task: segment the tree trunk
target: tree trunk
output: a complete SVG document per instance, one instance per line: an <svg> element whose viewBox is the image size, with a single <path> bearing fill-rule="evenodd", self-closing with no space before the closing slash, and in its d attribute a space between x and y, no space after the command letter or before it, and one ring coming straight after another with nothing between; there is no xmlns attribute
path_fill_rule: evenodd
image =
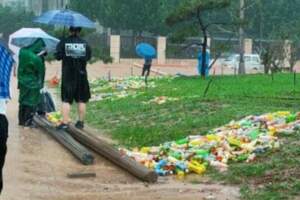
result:
<svg viewBox="0 0 300 200"><path fill-rule="evenodd" d="M243 26L241 23L239 30L239 34L240 50L240 57L239 68L238 72L239 74L243 74L247 73L245 71L244 52L244 45L245 47L244 40L244 31ZM243 22L244 22L245 15L244 11L245 7L244 9L245 3L244 5L244 0L240 0L240 21Z"/></svg>
<svg viewBox="0 0 300 200"><path fill-rule="evenodd" d="M260 36L260 43L259 41L260 51L259 49L260 55L263 49L263 45L262 41L263 37L263 30L264 26L263 21L263 12L261 2L259 4L259 18L260 22L259 24L260 28L259 26Z"/></svg>
<svg viewBox="0 0 300 200"><path fill-rule="evenodd" d="M270 66L269 65L265 65L264 68L264 73L267 74L268 74L270 70Z"/></svg>
<svg viewBox="0 0 300 200"><path fill-rule="evenodd" d="M205 29L203 30L204 38L202 50L202 56L201 71L201 76L204 80L206 76L207 65L206 67L207 60L206 62L207 53L206 51L207 49L207 41L208 39L207 34Z"/></svg>

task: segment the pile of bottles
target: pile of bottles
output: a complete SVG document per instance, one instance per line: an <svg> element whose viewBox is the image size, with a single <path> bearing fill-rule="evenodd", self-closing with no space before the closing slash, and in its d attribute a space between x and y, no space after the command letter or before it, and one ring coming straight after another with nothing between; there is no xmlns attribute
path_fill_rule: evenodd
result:
<svg viewBox="0 0 300 200"><path fill-rule="evenodd" d="M128 78L117 78L109 80L101 79L93 80L90 82L91 86L91 89L92 97L90 101L100 101L110 99L108 100L113 100L125 98L129 96L135 96L139 94L141 89L146 88L154 88L156 87L154 79L152 77L146 85L145 81L143 77L130 77ZM165 79L171 79L166 77Z"/></svg>
<svg viewBox="0 0 300 200"><path fill-rule="evenodd" d="M56 125L59 125L62 121L62 116L61 112L58 111L58 112L47 113L46 116L48 121Z"/></svg>
<svg viewBox="0 0 300 200"><path fill-rule="evenodd" d="M222 127L214 129L204 135L193 135L180 140L165 143L159 146L138 148L130 150L120 148L121 153L130 157L146 166L147 168L155 170L157 174L162 176L171 175L176 175L179 177L183 177L188 173L204 174L209 166L213 167L220 171L227 171L229 161L240 162L250 162L256 159L257 155L262 154L270 150L280 148L280 142L277 136L281 133L285 133L292 134L296 133L300 126L300 113L280 112L275 113L270 113L259 116L248 116L239 121L232 121L228 124Z"/></svg>

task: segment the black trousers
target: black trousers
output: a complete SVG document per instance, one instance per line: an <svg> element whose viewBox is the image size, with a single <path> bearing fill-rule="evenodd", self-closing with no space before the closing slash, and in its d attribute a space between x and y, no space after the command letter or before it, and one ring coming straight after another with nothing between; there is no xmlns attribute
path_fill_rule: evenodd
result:
<svg viewBox="0 0 300 200"><path fill-rule="evenodd" d="M7 146L8 130L8 123L7 118L3 115L0 114L0 194L1 194L3 187L3 172L2 174L4 163L5 163L5 159L7 151Z"/></svg>
<svg viewBox="0 0 300 200"><path fill-rule="evenodd" d="M22 105L20 103L19 107L19 111L18 115L19 121L19 125L24 126L31 126L32 124L34 115L36 111L36 108L30 106Z"/></svg>
<svg viewBox="0 0 300 200"><path fill-rule="evenodd" d="M150 75L151 65L144 65L143 68L142 72L142 76L146 76L144 75L149 76Z"/></svg>

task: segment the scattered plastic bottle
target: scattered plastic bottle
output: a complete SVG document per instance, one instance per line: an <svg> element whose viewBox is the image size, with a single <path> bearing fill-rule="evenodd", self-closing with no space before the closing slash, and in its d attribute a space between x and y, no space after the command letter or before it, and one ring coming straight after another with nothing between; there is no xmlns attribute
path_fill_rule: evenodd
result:
<svg viewBox="0 0 300 200"><path fill-rule="evenodd" d="M168 174L169 173L165 170L156 168L155 171L156 174L160 176L167 176Z"/></svg>
<svg viewBox="0 0 300 200"><path fill-rule="evenodd" d="M167 165L167 161L163 159L164 160L160 160L155 167L157 169L161 169L165 166Z"/></svg>
<svg viewBox="0 0 300 200"><path fill-rule="evenodd" d="M202 164L199 163L195 161L192 161L188 163L188 169L192 172L194 172L200 175L201 175L206 171L206 167Z"/></svg>
<svg viewBox="0 0 300 200"><path fill-rule="evenodd" d="M242 162L242 161L246 161L248 159L249 155L247 154L242 154L237 157L237 161Z"/></svg>
<svg viewBox="0 0 300 200"><path fill-rule="evenodd" d="M177 140L176 143L178 145L183 145L188 143L189 141L189 139L187 138L183 138L185 139Z"/></svg>
<svg viewBox="0 0 300 200"><path fill-rule="evenodd" d="M257 148L252 152L256 154L261 154L265 153L268 149L267 147L259 147Z"/></svg>
<svg viewBox="0 0 300 200"><path fill-rule="evenodd" d="M214 134L209 134L211 135L207 135L206 138L210 141L220 141L220 137L218 135Z"/></svg>
<svg viewBox="0 0 300 200"><path fill-rule="evenodd" d="M140 151L141 153L145 153L146 154L150 152L151 148L149 147L142 147Z"/></svg>
<svg viewBox="0 0 300 200"><path fill-rule="evenodd" d="M201 149L200 149L196 151L196 155L204 159L205 158L209 156L209 151Z"/></svg>
<svg viewBox="0 0 300 200"><path fill-rule="evenodd" d="M252 131L249 133L249 136L252 141L257 139L259 137L260 133L258 129L256 129Z"/></svg>
<svg viewBox="0 0 300 200"><path fill-rule="evenodd" d="M182 180L185 178L185 172L178 170L176 173L176 175L177 179Z"/></svg>
<svg viewBox="0 0 300 200"><path fill-rule="evenodd" d="M228 141L230 145L240 147L241 145L241 141L237 139L233 138L235 137L230 137L229 136Z"/></svg>
<svg viewBox="0 0 300 200"><path fill-rule="evenodd" d="M297 119L297 115L295 114L290 114L290 115L286 117L286 123L290 123L296 121Z"/></svg>
<svg viewBox="0 0 300 200"><path fill-rule="evenodd" d="M171 163L176 163L180 161L174 157L170 156L168 156L168 161Z"/></svg>
<svg viewBox="0 0 300 200"><path fill-rule="evenodd" d="M177 160L181 160L182 158L182 153L178 152L171 152L170 155L171 156L177 159Z"/></svg>
<svg viewBox="0 0 300 200"><path fill-rule="evenodd" d="M180 171L187 172L188 167L187 166L184 162L177 162L176 164L176 168Z"/></svg>

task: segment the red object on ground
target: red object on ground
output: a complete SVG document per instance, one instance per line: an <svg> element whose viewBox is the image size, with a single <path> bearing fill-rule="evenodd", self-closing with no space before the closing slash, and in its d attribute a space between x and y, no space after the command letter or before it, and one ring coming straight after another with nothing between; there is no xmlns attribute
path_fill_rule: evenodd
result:
<svg viewBox="0 0 300 200"><path fill-rule="evenodd" d="M55 76L50 79L49 82L49 86L52 87L57 87L60 81L60 80L56 74Z"/></svg>

